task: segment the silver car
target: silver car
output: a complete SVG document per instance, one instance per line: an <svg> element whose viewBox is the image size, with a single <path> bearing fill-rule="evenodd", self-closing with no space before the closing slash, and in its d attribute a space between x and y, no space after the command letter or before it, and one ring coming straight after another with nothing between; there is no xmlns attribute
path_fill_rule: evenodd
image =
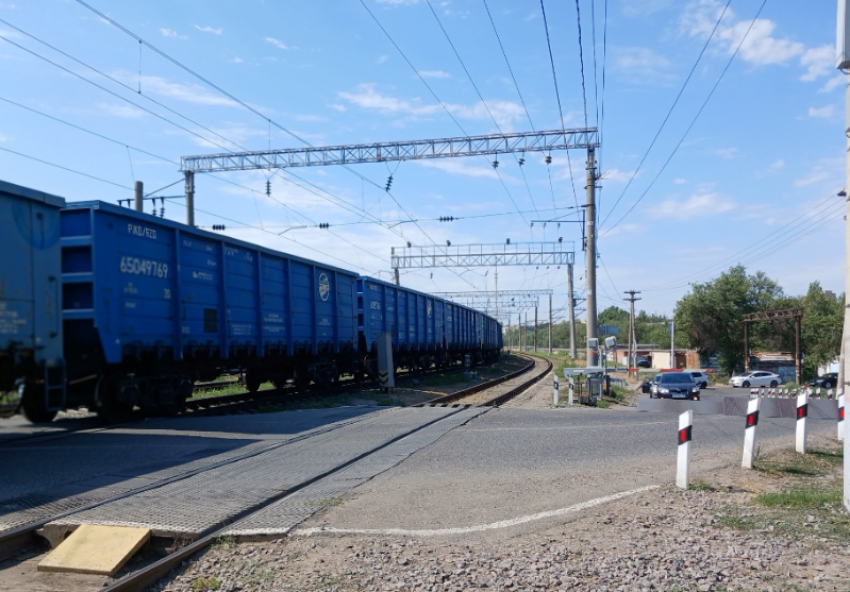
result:
<svg viewBox="0 0 850 592"><path fill-rule="evenodd" d="M754 371L740 375L732 377L729 382L730 386L747 388L754 387L764 387L777 388L782 382L782 377L777 374L764 371Z"/></svg>

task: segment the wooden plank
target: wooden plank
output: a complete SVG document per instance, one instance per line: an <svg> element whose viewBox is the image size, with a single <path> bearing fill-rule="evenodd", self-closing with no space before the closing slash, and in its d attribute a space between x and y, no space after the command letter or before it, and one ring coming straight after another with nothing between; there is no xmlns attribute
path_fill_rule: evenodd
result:
<svg viewBox="0 0 850 592"><path fill-rule="evenodd" d="M125 564L150 538L150 529L134 527L95 525L81 525L66 539L36 566L38 571L88 574L112 576L120 570Z"/></svg>

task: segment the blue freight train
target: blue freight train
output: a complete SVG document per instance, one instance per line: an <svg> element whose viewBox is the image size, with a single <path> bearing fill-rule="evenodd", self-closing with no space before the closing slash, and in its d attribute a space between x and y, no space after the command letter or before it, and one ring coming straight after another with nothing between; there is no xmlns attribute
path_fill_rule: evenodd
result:
<svg viewBox="0 0 850 592"><path fill-rule="evenodd" d="M0 273L0 393L5 393L5 410L19 406L32 421L49 421L61 409L85 405L112 422L126 417L135 406L153 414L181 410L196 381L208 381L233 368L244 369L247 389L256 391L262 382L333 385L342 374L375 378L378 333L392 333L395 367L417 369L451 365L469 355L474 362L496 358L501 348L501 328L496 320L471 309L422 293L360 276L352 272L102 202L63 203L61 199L5 183L0 187L0 231L0 247L16 259L4 257Z"/></svg>

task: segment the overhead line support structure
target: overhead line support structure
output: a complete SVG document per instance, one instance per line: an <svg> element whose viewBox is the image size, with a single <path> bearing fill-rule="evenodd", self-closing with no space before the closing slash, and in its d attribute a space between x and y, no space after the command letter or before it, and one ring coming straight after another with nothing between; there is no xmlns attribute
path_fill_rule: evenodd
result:
<svg viewBox="0 0 850 592"><path fill-rule="evenodd" d="M587 168L586 201L586 221L587 227L586 234L586 302L587 340L598 338L597 331L597 291L596 272L597 250L596 245L597 235L595 190L598 177L595 161L595 147L588 147ZM588 343L587 350L587 367L594 367L599 365L598 348L591 348Z"/></svg>
<svg viewBox="0 0 850 592"><path fill-rule="evenodd" d="M782 309L752 313L743 315L742 320L744 328L744 361L745 371L749 371L749 333L748 326L750 323L757 322L791 319L795 320L795 371L797 384L801 384L802 370L801 329L801 321L803 314L803 309Z"/></svg>

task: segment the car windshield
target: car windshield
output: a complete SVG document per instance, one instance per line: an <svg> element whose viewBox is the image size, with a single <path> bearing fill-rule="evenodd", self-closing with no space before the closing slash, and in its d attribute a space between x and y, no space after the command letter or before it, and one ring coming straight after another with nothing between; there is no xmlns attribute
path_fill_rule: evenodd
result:
<svg viewBox="0 0 850 592"><path fill-rule="evenodd" d="M661 382L663 384L693 382L692 378L689 374L683 373L670 373L662 375Z"/></svg>

